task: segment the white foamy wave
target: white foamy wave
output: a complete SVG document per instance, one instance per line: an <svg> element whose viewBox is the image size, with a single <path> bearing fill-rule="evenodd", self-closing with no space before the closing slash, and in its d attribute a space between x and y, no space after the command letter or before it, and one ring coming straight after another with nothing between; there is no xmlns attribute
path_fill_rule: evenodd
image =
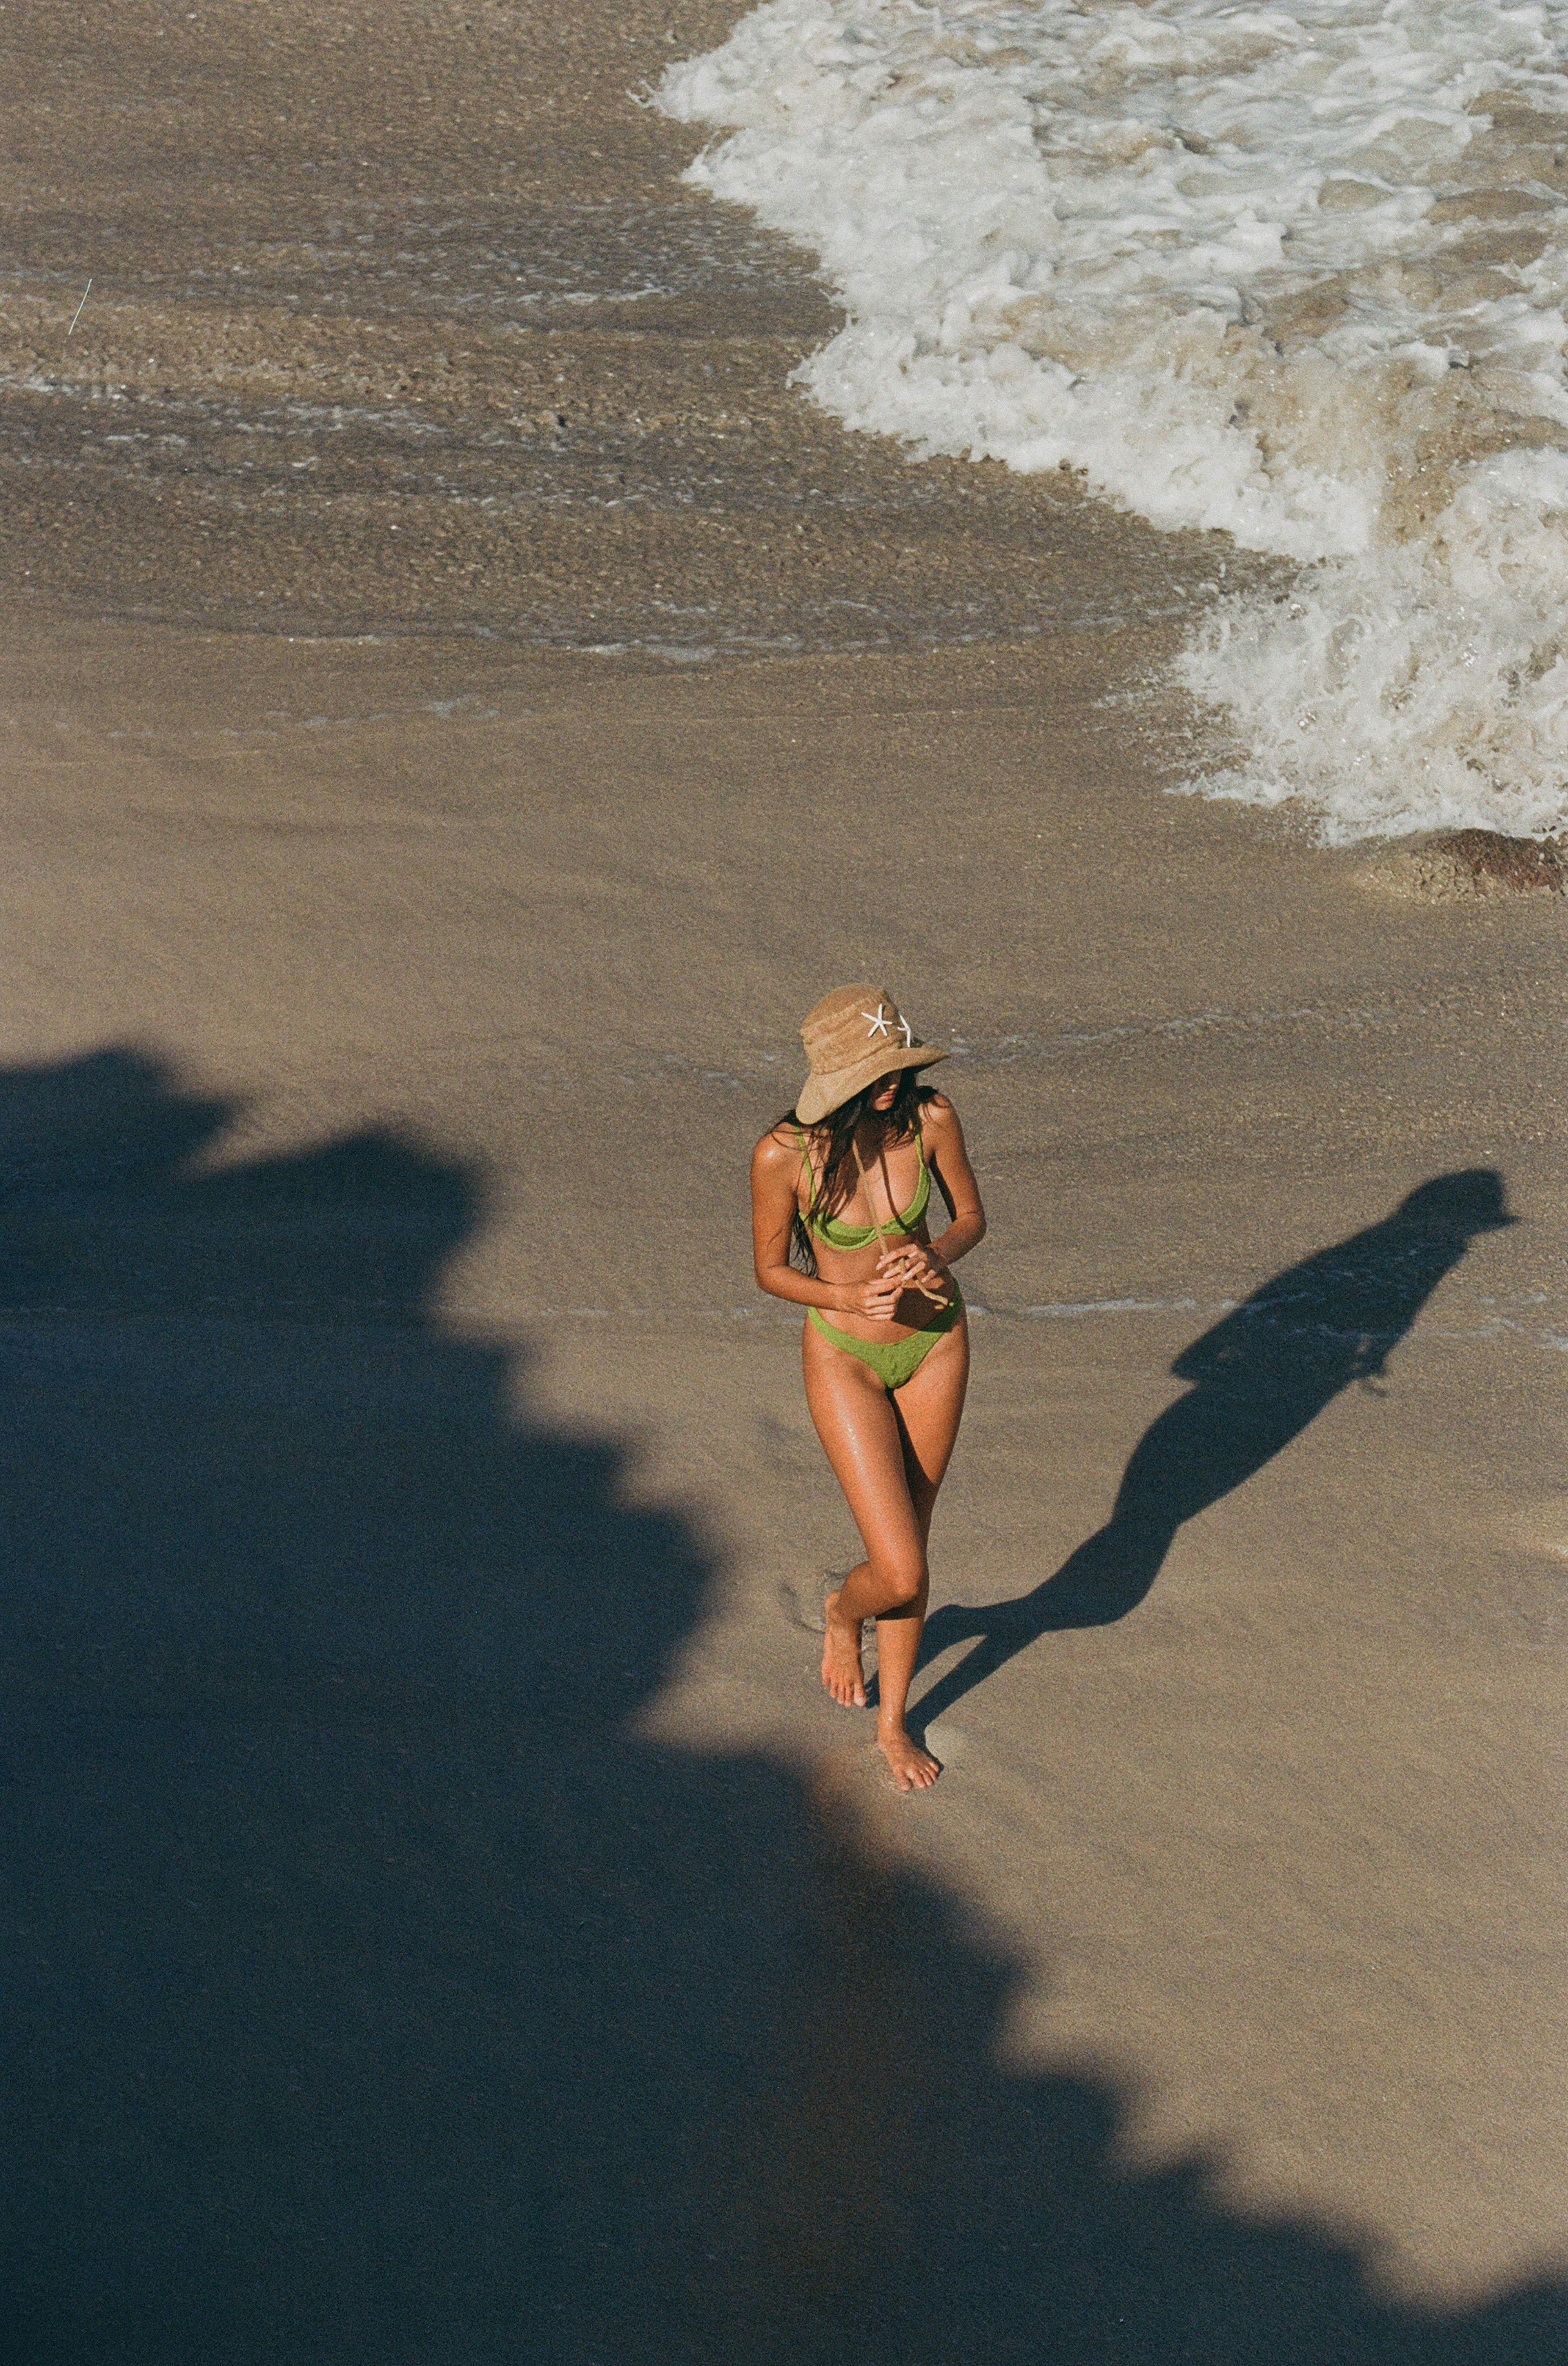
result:
<svg viewBox="0 0 1568 2366"><path fill-rule="evenodd" d="M1467 821L1535 829L1568 819L1563 648L1567 468L1568 91L1556 63L1568 0L1515 8L1491 0L1333 0L1248 9L1207 0L1008 5L1008 0L766 0L715 53L671 69L658 95L667 113L731 129L689 175L820 253L849 319L800 377L847 424L1033 471L1066 464L1161 527L1226 528L1242 545L1304 563L1292 603L1223 603L1182 661L1188 687L1233 714L1254 760L1200 785L1267 802L1306 797L1334 836Z"/></svg>

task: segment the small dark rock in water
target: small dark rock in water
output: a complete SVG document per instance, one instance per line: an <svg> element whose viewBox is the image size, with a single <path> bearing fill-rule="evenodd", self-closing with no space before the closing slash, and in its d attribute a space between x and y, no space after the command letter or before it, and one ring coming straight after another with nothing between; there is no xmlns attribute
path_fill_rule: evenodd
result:
<svg viewBox="0 0 1568 2366"><path fill-rule="evenodd" d="M1544 892L1561 896L1568 892L1568 845L1559 839L1513 837L1484 828L1469 828L1395 848L1375 859L1361 874L1365 884L1392 894L1437 902Z"/></svg>
<svg viewBox="0 0 1568 2366"><path fill-rule="evenodd" d="M1455 864L1476 879L1495 881L1508 890L1546 890L1562 895L1568 878L1568 862L1562 846L1557 840L1511 837L1488 829L1470 828L1437 840L1429 852L1451 857Z"/></svg>

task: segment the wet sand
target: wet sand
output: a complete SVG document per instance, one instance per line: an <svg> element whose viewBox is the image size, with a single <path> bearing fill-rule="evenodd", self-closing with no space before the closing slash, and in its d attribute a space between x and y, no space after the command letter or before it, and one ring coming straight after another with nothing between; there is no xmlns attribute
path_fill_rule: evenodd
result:
<svg viewBox="0 0 1568 2366"><path fill-rule="evenodd" d="M1438 910L1383 899L1285 826L1161 793L1182 719L1125 702L1214 577L1215 546L1162 540L1048 487L844 438L783 384L829 316L805 265L673 186L682 142L622 94L722 28L722 11L627 12L549 28L510 8L158 12L6 10L0 88L21 154L4 327L7 1274L8 1821L15 1839L13 2305L28 2358L1168 2360L1551 2362L1568 2347L1562 2208L1562 1483L1563 915L1553 900ZM946 1037L993 1227L965 1271L977 1350L971 1409L937 1533L928 1708L947 1773L929 1801L886 1794L857 1720L822 1701L801 1604L851 1540L801 1403L794 1321L752 1289L745 1236L745 1153L799 1083L796 1019L826 981L868 971Z"/></svg>
<svg viewBox="0 0 1568 2366"><path fill-rule="evenodd" d="M27 0L7 9L0 96L18 180L4 218L10 267L0 281L0 418L5 423L4 582L72 610L282 630L451 630L535 643L698 650L878 647L1141 622L1182 609L1221 547L1146 534L1052 486L955 463L912 470L894 448L847 440L786 383L834 318L804 257L677 185L693 140L636 102L674 53L711 43L730 19L714 6L599 11L550 28L510 6L162 11L146 0L82 9L72 26Z"/></svg>

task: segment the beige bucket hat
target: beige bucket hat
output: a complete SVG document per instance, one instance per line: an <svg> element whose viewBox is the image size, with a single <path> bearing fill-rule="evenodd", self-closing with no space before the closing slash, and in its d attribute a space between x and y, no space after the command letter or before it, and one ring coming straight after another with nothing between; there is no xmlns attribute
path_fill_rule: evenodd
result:
<svg viewBox="0 0 1568 2366"><path fill-rule="evenodd" d="M817 1003L800 1029L812 1070L796 1102L796 1114L802 1123L815 1124L878 1078L900 1069L924 1066L948 1056L942 1049L918 1042L887 989L857 984L836 989Z"/></svg>

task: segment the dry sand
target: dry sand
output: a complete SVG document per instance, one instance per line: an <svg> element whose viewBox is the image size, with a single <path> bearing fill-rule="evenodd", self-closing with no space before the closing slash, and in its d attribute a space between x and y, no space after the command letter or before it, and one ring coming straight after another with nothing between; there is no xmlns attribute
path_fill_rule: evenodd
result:
<svg viewBox="0 0 1568 2366"><path fill-rule="evenodd" d="M622 94L728 21L716 7L544 19L514 7L17 8L0 17L7 130L4 743L6 1517L14 1615L1 1651L16 1910L9 2207L16 2354L50 2360L910 2361L1557 2366L1567 2352L1562 1756L1564 913L1554 898L1439 907L1387 899L1281 824L1161 793L1182 718L1104 701L1145 675L1217 564L1048 487L851 443L783 385L829 314L805 265L673 186L682 143ZM935 1546L933 1797L895 1801L856 1720L822 1701L799 1606L852 1541L801 1403L794 1321L750 1284L745 1154L799 1082L798 1014L829 982L864 972L945 1035L993 1229L969 1266L976 1381Z"/></svg>

